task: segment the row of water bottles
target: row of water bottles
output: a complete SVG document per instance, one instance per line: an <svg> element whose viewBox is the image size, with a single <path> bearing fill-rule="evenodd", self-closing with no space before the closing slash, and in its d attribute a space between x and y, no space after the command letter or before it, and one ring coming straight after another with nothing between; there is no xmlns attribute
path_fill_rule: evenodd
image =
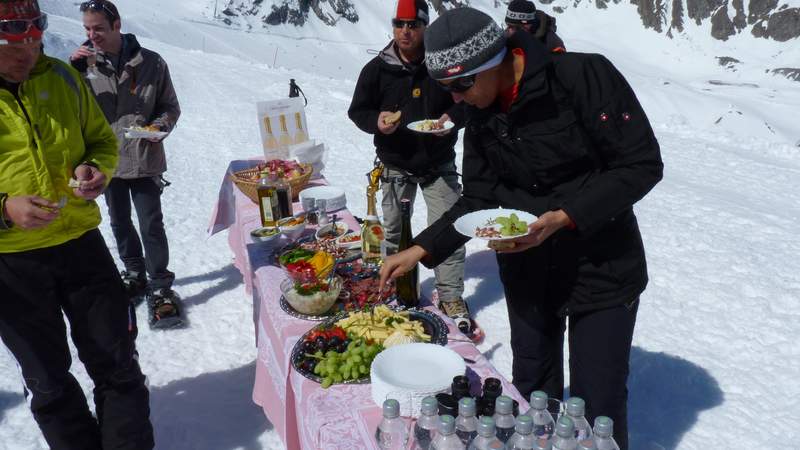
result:
<svg viewBox="0 0 800 450"><path fill-rule="evenodd" d="M438 401L433 397L425 397L422 402L421 413L414 427L414 450L529 450L620 450L613 438L613 420L604 416L597 417L593 429L585 417L585 401L575 396L567 401L564 413L555 418L547 408L549 396L541 391L535 391L531 397L531 409L525 414L514 417L513 412L514 401L503 394L496 399L494 415L477 418L475 400L469 396L459 399L457 417L438 414ZM376 431L376 440L380 449L393 450L407 449L409 436L409 423L399 415L399 401L389 398L383 405L383 419Z"/></svg>

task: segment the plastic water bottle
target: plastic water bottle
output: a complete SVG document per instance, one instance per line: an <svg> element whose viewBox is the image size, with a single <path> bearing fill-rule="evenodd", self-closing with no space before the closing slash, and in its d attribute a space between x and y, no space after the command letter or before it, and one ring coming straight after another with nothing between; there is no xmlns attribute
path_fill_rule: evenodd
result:
<svg viewBox="0 0 800 450"><path fill-rule="evenodd" d="M555 436L553 440L553 450L576 450L578 444L575 435L575 431L574 424L571 418L565 415L556 422Z"/></svg>
<svg viewBox="0 0 800 450"><path fill-rule="evenodd" d="M495 422L491 417L483 416L479 422L477 436L469 445L468 450L501 450L505 448L504 443L497 438L495 431Z"/></svg>
<svg viewBox="0 0 800 450"><path fill-rule="evenodd" d="M516 420L513 415L513 401L509 396L501 395L496 399L495 406L495 413L493 417L495 425L497 438L505 444L515 432L515 428Z"/></svg>
<svg viewBox="0 0 800 450"><path fill-rule="evenodd" d="M441 415L439 421L439 425L438 432L432 442L430 448L432 450L465 450L466 448L455 432L455 419L449 415Z"/></svg>
<svg viewBox="0 0 800 450"><path fill-rule="evenodd" d="M408 439L408 430L406 422L399 415L400 406L398 401L394 399L386 399L383 404L383 418L376 431L375 437L380 449L387 450L398 450L405 449Z"/></svg>
<svg viewBox="0 0 800 450"><path fill-rule="evenodd" d="M585 416L585 401L579 397L570 397L566 403L566 413L572 420L575 427L576 439L579 441L591 439L593 435L591 426Z"/></svg>
<svg viewBox="0 0 800 450"><path fill-rule="evenodd" d="M428 450L435 435L438 428L439 421L438 410L438 403L435 397L429 396L422 399L421 414L416 423L414 429L414 435L416 443L415 449L422 450Z"/></svg>
<svg viewBox="0 0 800 450"><path fill-rule="evenodd" d="M555 425L552 415L547 409L548 403L548 395L542 391L534 391L531 396L531 408L527 413L533 420L533 432L536 437L540 438L551 439L554 433Z"/></svg>
<svg viewBox="0 0 800 450"><path fill-rule="evenodd" d="M550 440L542 438L539 438L535 441L533 449L536 450L552 450L552 444Z"/></svg>
<svg viewBox="0 0 800 450"><path fill-rule="evenodd" d="M468 446L477 435L478 423L476 416L476 403L474 399L470 397L464 397L459 400L459 414L456 420L456 433L466 447Z"/></svg>
<svg viewBox="0 0 800 450"><path fill-rule="evenodd" d="M613 438L613 421L611 418L604 416L599 416L595 419L594 428L594 440L598 450L620 450L620 448Z"/></svg>
<svg viewBox="0 0 800 450"><path fill-rule="evenodd" d="M597 447L594 440L592 439L586 439L588 440L583 440L578 442L577 450L597 450Z"/></svg>
<svg viewBox="0 0 800 450"><path fill-rule="evenodd" d="M533 432L534 425L533 420L530 416L525 415L518 416L515 428L515 432L506 444L506 450L530 450L535 448L537 438Z"/></svg>

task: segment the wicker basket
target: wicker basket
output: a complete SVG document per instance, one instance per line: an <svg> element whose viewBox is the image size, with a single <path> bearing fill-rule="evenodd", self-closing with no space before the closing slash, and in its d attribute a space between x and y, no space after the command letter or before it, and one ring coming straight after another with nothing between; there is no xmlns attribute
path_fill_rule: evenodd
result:
<svg viewBox="0 0 800 450"><path fill-rule="evenodd" d="M255 203L258 204L258 198L257 189L259 182L252 180L252 177L260 173L260 169L257 167L247 169L234 172L231 176L232 180L237 187L249 198ZM309 164L300 164L304 171L304 175L288 180L291 187L292 195L294 202L298 199L299 192L305 187L313 174L313 167Z"/></svg>

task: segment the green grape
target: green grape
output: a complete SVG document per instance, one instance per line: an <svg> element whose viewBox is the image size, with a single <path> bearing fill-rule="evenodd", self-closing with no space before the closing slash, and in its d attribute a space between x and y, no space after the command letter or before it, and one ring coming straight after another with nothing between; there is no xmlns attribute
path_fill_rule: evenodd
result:
<svg viewBox="0 0 800 450"><path fill-rule="evenodd" d="M343 378L341 374L337 373L334 373L333 376L333 381L336 383L341 383Z"/></svg>
<svg viewBox="0 0 800 450"><path fill-rule="evenodd" d="M336 355L336 352L333 350L329 350L325 353L325 357L328 358L332 357L332 356Z"/></svg>
<svg viewBox="0 0 800 450"><path fill-rule="evenodd" d="M317 364L314 368L313 372L317 375L320 375L323 368L320 364Z"/></svg>
<svg viewBox="0 0 800 450"><path fill-rule="evenodd" d="M322 358L324 355L322 351L318 350L314 353L314 356L318 358Z"/></svg>
<svg viewBox="0 0 800 450"><path fill-rule="evenodd" d="M359 363L363 360L361 356L357 354L356 354L351 357L351 361L354 363Z"/></svg>
<svg viewBox="0 0 800 450"><path fill-rule="evenodd" d="M333 380L329 377L325 377L322 381L321 386L323 389L327 389L333 382Z"/></svg>
<svg viewBox="0 0 800 450"><path fill-rule="evenodd" d="M369 372L369 370L367 366L363 364L359 366L359 372L363 375L367 375Z"/></svg>

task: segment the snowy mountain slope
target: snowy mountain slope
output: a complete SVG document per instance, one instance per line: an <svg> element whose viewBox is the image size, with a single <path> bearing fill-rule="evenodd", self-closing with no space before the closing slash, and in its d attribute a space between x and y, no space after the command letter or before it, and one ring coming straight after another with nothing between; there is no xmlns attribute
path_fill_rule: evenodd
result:
<svg viewBox="0 0 800 450"><path fill-rule="evenodd" d="M800 149L794 145L800 136L793 121L800 103L796 84L755 70L726 71L715 64L702 41L667 40L653 32L632 28L622 36L612 14L598 15L585 6L559 18L560 30L571 49L606 53L630 80L653 122L665 160L665 179L637 208L648 256L651 282L642 299L632 357L630 414L633 449L699 449L789 448L799 438L794 410L800 399L797 300L800 296L800 240ZM353 212L364 215L362 178L372 161L371 139L345 118L358 70L370 56L364 50L382 45L388 35L383 2L348 33L320 28L318 37L298 35L308 30L281 29L283 36L238 31L202 23L211 3L191 1L119 0L127 28L141 33L143 45L161 53L169 63L183 108L182 122L167 142L170 187L164 197L166 226L172 247L172 268L179 276L175 287L185 297L190 328L161 334L141 326L138 346L152 391L152 409L159 449L281 449L280 439L250 400L254 355L250 304L222 234L206 241L205 228L227 160L259 154L254 101L286 96L288 78L296 78L309 97L310 136L324 140L330 149L326 177L345 189ZM510 376L511 362L507 316L493 255L474 241L468 245L466 296L488 336L481 349L506 376ZM0 351L0 449L37 449L45 447L21 395L14 361ZM77 16L65 8L52 20L46 50L65 55L83 38ZM740 45L757 57L771 41L749 41ZM80 363L72 367L89 396L92 386ZM425 224L424 207L418 203L413 225L417 231ZM287 48L274 68L270 54L259 48ZM116 254L107 221L101 227L112 250ZM430 271L423 271L423 289L431 290ZM734 46L737 37L721 44Z"/></svg>

